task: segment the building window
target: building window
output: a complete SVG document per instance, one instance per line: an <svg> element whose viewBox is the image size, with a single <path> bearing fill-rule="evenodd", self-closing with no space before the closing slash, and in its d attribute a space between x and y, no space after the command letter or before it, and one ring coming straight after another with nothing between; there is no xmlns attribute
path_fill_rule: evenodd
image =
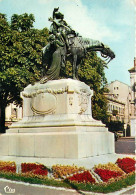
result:
<svg viewBox="0 0 136 195"><path fill-rule="evenodd" d="M123 115L124 113L124 108L123 110Z"/></svg>
<svg viewBox="0 0 136 195"><path fill-rule="evenodd" d="M118 87L114 87L114 90L118 90L120 88Z"/></svg>

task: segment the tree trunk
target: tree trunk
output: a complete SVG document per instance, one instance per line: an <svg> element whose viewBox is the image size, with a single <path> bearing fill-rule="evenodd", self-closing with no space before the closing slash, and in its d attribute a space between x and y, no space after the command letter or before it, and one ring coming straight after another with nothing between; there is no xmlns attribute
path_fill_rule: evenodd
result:
<svg viewBox="0 0 136 195"><path fill-rule="evenodd" d="M0 104L0 133L5 133L5 105L4 104Z"/></svg>

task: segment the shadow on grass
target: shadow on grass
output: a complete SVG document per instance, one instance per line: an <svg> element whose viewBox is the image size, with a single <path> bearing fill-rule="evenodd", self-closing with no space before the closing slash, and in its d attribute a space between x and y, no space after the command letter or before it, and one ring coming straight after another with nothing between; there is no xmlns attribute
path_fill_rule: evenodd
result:
<svg viewBox="0 0 136 195"><path fill-rule="evenodd" d="M85 195L82 191L78 189L78 188L75 184L70 182L70 181L66 179L62 181L71 187L70 188L74 189L75 190L80 194Z"/></svg>

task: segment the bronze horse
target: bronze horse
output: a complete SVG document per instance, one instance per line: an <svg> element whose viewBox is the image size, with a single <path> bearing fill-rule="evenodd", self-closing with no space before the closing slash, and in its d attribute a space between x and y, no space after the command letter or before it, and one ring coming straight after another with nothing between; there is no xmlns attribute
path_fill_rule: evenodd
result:
<svg viewBox="0 0 136 195"><path fill-rule="evenodd" d="M68 49L65 43L65 45L59 45L59 41L57 44L57 40L54 38L52 38L52 40L47 46L43 48L42 55L42 60L44 68L48 63L48 65L47 70L44 76L41 80L40 83L45 83L49 80L51 80L58 79L60 72L61 66L63 66L65 62L68 58L71 59L72 63L73 70L72 71L72 75L73 79L77 79L78 77L78 70L81 60L85 57L88 52L94 51L98 51L102 54L100 55L106 59L106 63L109 63L115 56L114 52L108 47L106 46L102 43L98 41L95 41L91 39L86 39L79 36L76 36L72 34L71 34L67 36L68 46L69 44Z"/></svg>

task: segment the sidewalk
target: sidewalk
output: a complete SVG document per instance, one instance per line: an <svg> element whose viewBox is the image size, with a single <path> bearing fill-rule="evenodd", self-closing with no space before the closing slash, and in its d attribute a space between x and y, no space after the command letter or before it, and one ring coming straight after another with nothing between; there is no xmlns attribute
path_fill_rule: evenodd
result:
<svg viewBox="0 0 136 195"><path fill-rule="evenodd" d="M135 137L121 137L118 139L135 139Z"/></svg>

